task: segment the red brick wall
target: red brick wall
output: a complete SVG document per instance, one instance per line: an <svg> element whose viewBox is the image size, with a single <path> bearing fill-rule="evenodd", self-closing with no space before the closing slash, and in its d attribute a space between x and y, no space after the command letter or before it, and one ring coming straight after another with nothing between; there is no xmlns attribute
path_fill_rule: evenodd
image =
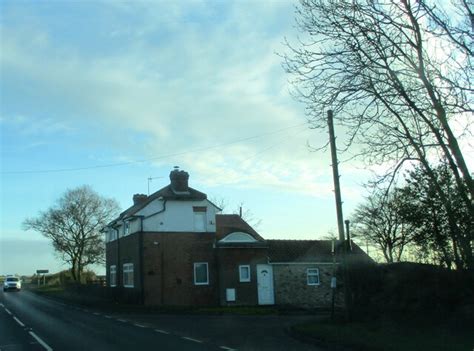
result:
<svg viewBox="0 0 474 351"><path fill-rule="evenodd" d="M116 265L117 273L117 286L110 289L112 297L125 302L139 303L142 302L140 272L140 250L139 233L135 233L114 241L113 241L106 244L106 267L107 281L109 284L110 272L110 265ZM123 263L133 263L134 267L134 288L127 288L123 287Z"/></svg>
<svg viewBox="0 0 474 351"><path fill-rule="evenodd" d="M256 265L267 263L267 248L262 248L258 249L252 248L218 248L217 250L219 269L219 283L220 305L258 305L258 300ZM251 274L250 275L250 282L239 282L239 265L250 265ZM227 303L226 298L226 288L234 288L236 291L236 301Z"/></svg>
<svg viewBox="0 0 474 351"><path fill-rule="evenodd" d="M152 305L218 305L218 286L215 256L213 248L215 233L189 233L165 232L163 233L144 233L143 253L144 257L144 296L145 304ZM194 262L207 262L209 271L209 285L194 285Z"/></svg>

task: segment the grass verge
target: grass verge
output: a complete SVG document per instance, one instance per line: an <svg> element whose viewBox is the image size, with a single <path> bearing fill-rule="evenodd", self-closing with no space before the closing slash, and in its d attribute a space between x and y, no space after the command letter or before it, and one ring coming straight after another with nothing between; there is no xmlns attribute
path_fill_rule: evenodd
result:
<svg viewBox="0 0 474 351"><path fill-rule="evenodd" d="M346 347L352 350L383 351L417 351L421 350L440 351L469 351L474 349L474 340L473 325L468 325L454 321L436 323L436 320L428 318L411 318L405 321L383 320L378 320L348 323L327 321L302 324L292 327L292 333L297 336L312 340L319 344L343 349Z"/></svg>
<svg viewBox="0 0 474 351"><path fill-rule="evenodd" d="M147 313L181 314L226 315L266 315L289 314L295 311L288 311L266 306L227 306L205 307L183 306L147 306L136 304L123 304L114 302L107 299L89 295L59 286L45 286L43 287L29 287L28 290L43 296L61 300L68 303L76 304L111 312L149 314Z"/></svg>

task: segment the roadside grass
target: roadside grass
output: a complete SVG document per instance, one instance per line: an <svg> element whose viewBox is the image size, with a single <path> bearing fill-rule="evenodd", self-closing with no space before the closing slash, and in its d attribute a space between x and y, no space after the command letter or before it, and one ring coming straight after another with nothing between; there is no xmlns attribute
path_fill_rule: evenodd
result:
<svg viewBox="0 0 474 351"><path fill-rule="evenodd" d="M247 315L271 315L278 314L279 310L275 308L271 307L259 307L257 306L253 307L227 306L225 307L213 307L199 308L195 308L194 311L198 313L211 314L226 314Z"/></svg>
<svg viewBox="0 0 474 351"><path fill-rule="evenodd" d="M347 323L327 321L301 324L292 327L292 332L298 336L313 340L320 344L330 346L344 346L353 350L382 351L417 351L421 350L440 351L465 351L474 349L474 328L473 324L438 322L434 319L417 317L418 318L410 318L405 321L383 320L377 320Z"/></svg>
<svg viewBox="0 0 474 351"><path fill-rule="evenodd" d="M64 288L63 286L55 285L45 285L47 286L43 286L35 287L34 289L36 292L46 294L61 294L64 292Z"/></svg>
<svg viewBox="0 0 474 351"><path fill-rule="evenodd" d="M226 314L233 315L274 315L292 313L285 310L281 310L273 307L263 306L228 306L222 307L218 306L214 307L175 306L170 305L164 306L147 306L136 304L118 303L111 300L90 295L69 289L59 285L50 285L38 287L31 285L27 289L38 294L71 303L91 307L110 312L131 313L149 314L151 313L174 314L192 314L215 315L222 315Z"/></svg>

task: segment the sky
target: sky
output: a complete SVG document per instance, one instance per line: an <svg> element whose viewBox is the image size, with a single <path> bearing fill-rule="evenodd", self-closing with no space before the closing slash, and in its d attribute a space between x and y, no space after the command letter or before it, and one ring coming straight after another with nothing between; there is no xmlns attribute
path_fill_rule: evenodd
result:
<svg viewBox="0 0 474 351"><path fill-rule="evenodd" d="M88 1L4 1L0 2L0 152L1 156L0 221L0 274L32 274L37 269L48 269L53 272L68 268L57 259L49 242L38 233L23 230L23 221L50 207L66 190L87 184L104 197L116 199L123 210L132 205L132 194L153 192L169 184L169 173L176 165L190 174L189 185L207 194L213 200L225 199L225 212L233 212L240 204L261 222L257 229L266 239L320 239L337 228L329 151L315 151L310 148L325 145L328 138L327 132L308 129L304 105L292 97L287 74L283 71L281 55L288 51L283 42L286 37L291 43L296 37L293 1ZM366 194L363 185L371 174L354 160L340 164L344 214L349 215ZM343 131L336 128L336 133L343 139Z"/></svg>

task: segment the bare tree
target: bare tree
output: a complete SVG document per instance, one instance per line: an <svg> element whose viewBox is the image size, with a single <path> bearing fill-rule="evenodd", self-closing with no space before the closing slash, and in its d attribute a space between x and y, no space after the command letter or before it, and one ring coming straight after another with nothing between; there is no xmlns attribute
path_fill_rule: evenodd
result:
<svg viewBox="0 0 474 351"><path fill-rule="evenodd" d="M26 219L23 224L26 230L35 230L51 240L54 248L62 260L71 265L71 275L76 282L80 282L82 273L88 265L104 262L104 241L101 229L118 215L119 207L115 200L103 198L88 186L82 186L75 189L66 191L57 201L56 205L41 213L38 217Z"/></svg>
<svg viewBox="0 0 474 351"><path fill-rule="evenodd" d="M262 222L262 220L256 217L254 213L241 202L234 210L228 211L229 205L227 198L215 196L210 198L210 201L221 209L222 213L226 214L230 213L240 215L242 219L243 219L251 226L255 229L258 229Z"/></svg>
<svg viewBox="0 0 474 351"><path fill-rule="evenodd" d="M461 235L456 224L456 215L448 196L433 171L436 164L446 161L453 176L461 199L474 219L474 184L456 135L451 125L453 119L462 124L467 134L472 124L473 100L472 74L473 16L471 8L466 0L454 1L449 8L443 8L440 3L435 7L424 0L355 1L351 0L301 0L297 12L297 23L304 36L298 47L289 45L290 54L285 57L285 68L293 77L297 95L306 103L308 116L315 128L326 128L325 109L335 109L336 123L345 127L348 132L346 151L355 143L361 147L357 154L370 164L393 163L392 167L386 176L393 176L406 161L415 161L421 164L447 211L450 229L457 236ZM468 236L473 237L473 223L468 227ZM471 261L469 267L474 267Z"/></svg>
<svg viewBox="0 0 474 351"><path fill-rule="evenodd" d="M355 238L362 239L379 248L382 252L386 261L390 263L400 261L405 250L408 245L413 242L413 228L405 222L400 214L400 199L397 191L393 191L387 194L385 191L376 191L366 199L366 202L357 208L353 217L353 234Z"/></svg>

